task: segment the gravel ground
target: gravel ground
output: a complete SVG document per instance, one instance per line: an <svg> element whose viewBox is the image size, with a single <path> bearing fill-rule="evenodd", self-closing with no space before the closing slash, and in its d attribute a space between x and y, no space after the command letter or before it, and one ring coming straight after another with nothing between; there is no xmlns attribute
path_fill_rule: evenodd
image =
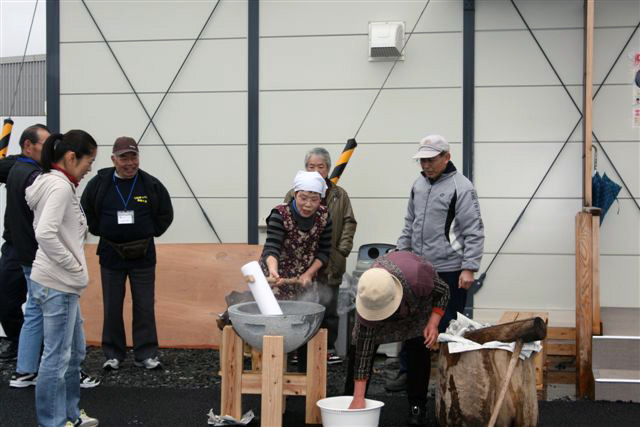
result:
<svg viewBox="0 0 640 427"><path fill-rule="evenodd" d="M165 369L150 371L133 365L133 352L129 351L127 358L118 371L103 371L102 366L104 358L100 347L88 347L83 369L91 375L101 377L102 385L109 386L154 388L168 388L189 389L210 388L221 383L218 374L220 368L218 351L210 349L160 349L159 356ZM387 377L394 375L398 368L397 358L378 357L373 368L375 372L369 389L371 395L381 396L389 393L384 390L384 384ZM344 382L346 375L346 363L328 366L327 393L330 396L343 394ZM8 384L10 377L15 370L15 362L0 362L0 384ZM289 371L295 371L294 366L289 366ZM397 396L402 396L403 392L393 394Z"/></svg>
<svg viewBox="0 0 640 427"><path fill-rule="evenodd" d="M208 349L160 349L160 357L166 368L162 370L150 371L133 366L133 354L129 355L119 371L106 373L101 369L104 358L100 348L90 347L83 367L89 374L101 376L102 385L96 389L83 391L83 403L85 408L107 425L123 426L128 425L162 426L167 425L205 425L206 413L211 408L219 409L220 384L218 351ZM631 403L575 401L562 399L540 402L540 426L600 426L605 425L628 426L636 425L640 415L640 405ZM15 362L0 363L0 425L33 425L35 421L34 397L33 388L18 390L9 389L8 381L15 368ZM374 365L375 372L368 396L385 402L385 408L382 412L381 427L400 425L399 419L403 419L406 412L406 393L389 393L384 390L385 377L394 375L398 367L397 359L378 357ZM342 394L347 365L343 364L328 366L327 392L329 396ZM304 417L304 400L298 396L287 401L286 427L303 425ZM259 409L259 399L255 396L245 396L242 401L245 408ZM435 417L433 399L429 399L428 412L431 419ZM430 396L433 396L433 381L430 388Z"/></svg>

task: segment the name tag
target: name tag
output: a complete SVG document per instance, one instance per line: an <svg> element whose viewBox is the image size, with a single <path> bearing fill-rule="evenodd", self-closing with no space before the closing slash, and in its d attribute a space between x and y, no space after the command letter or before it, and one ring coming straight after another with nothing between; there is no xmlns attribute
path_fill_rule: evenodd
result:
<svg viewBox="0 0 640 427"><path fill-rule="evenodd" d="M121 211L117 211L117 216L118 224L134 224L134 211L132 210L123 210Z"/></svg>

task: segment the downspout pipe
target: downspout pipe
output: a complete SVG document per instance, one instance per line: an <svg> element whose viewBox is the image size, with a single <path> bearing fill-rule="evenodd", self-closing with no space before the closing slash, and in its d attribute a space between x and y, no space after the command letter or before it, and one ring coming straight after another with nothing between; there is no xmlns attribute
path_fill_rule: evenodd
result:
<svg viewBox="0 0 640 427"><path fill-rule="evenodd" d="M463 5L463 129L462 133L463 165L463 173L469 180L473 182L474 143L474 119L475 97L475 0L464 0ZM474 299L474 294L479 288L475 283L468 293L465 310L465 315L471 318L473 313Z"/></svg>

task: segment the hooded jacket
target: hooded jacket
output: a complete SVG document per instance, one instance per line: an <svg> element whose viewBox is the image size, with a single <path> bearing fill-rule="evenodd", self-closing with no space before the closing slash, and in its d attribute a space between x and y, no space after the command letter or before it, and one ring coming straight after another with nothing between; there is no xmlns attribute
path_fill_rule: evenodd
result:
<svg viewBox="0 0 640 427"><path fill-rule="evenodd" d="M463 175L458 172L450 161L441 176L433 182L423 173L415 181L412 187L405 217L405 224L397 244L398 250L408 250L423 257L432 263L438 272L447 272L465 269L478 272L483 253L484 237L484 229L478 199L472 183Z"/></svg>
<svg viewBox="0 0 640 427"><path fill-rule="evenodd" d="M25 193L27 204L34 212L34 229L38 247L32 269L31 279L43 286L55 289L59 291L81 295L88 284L88 271L84 251L84 244L87 234L87 222L74 186L71 182L62 172L54 170L38 176L32 185L28 187Z"/></svg>

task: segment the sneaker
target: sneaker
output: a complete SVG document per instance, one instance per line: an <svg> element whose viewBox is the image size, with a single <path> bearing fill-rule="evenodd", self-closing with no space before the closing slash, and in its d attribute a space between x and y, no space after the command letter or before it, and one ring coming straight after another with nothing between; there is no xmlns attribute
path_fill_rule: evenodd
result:
<svg viewBox="0 0 640 427"><path fill-rule="evenodd" d="M80 387L83 388L87 389L89 388L93 388L99 385L101 381L97 378L92 377L83 371L81 371L80 374Z"/></svg>
<svg viewBox="0 0 640 427"><path fill-rule="evenodd" d="M159 357L155 357L153 358L148 358L141 361L134 361L134 365L138 367L143 367L149 370L157 369L162 367L161 363L158 358Z"/></svg>
<svg viewBox="0 0 640 427"><path fill-rule="evenodd" d="M406 390L407 386L407 372L402 372L397 375L394 379L387 380L384 387L389 392L397 392Z"/></svg>
<svg viewBox="0 0 640 427"><path fill-rule="evenodd" d="M330 365L340 364L343 362L342 358L335 353L331 352L330 351L327 355L327 364Z"/></svg>
<svg viewBox="0 0 640 427"><path fill-rule="evenodd" d="M79 419L74 422L69 421L68 420L64 427L94 427L99 425L98 419L93 418L87 415L85 411L81 408Z"/></svg>
<svg viewBox="0 0 640 427"><path fill-rule="evenodd" d="M410 408L409 412L409 416L407 421L407 425L414 426L425 426L428 424L428 420L426 412L426 406L422 405L419 406L415 405Z"/></svg>
<svg viewBox="0 0 640 427"><path fill-rule="evenodd" d="M16 372L11 376L10 383L10 387L15 388L25 388L31 386L35 386L37 379L37 374L30 373L32 374L23 374Z"/></svg>
<svg viewBox="0 0 640 427"><path fill-rule="evenodd" d="M10 341L9 342L5 347L0 353L0 360L3 361L12 361L17 359L18 348L18 344L16 342Z"/></svg>
<svg viewBox="0 0 640 427"><path fill-rule="evenodd" d="M119 368L120 362L118 359L112 358L114 359L109 359L105 361L103 365L103 369L108 370L118 370Z"/></svg>

